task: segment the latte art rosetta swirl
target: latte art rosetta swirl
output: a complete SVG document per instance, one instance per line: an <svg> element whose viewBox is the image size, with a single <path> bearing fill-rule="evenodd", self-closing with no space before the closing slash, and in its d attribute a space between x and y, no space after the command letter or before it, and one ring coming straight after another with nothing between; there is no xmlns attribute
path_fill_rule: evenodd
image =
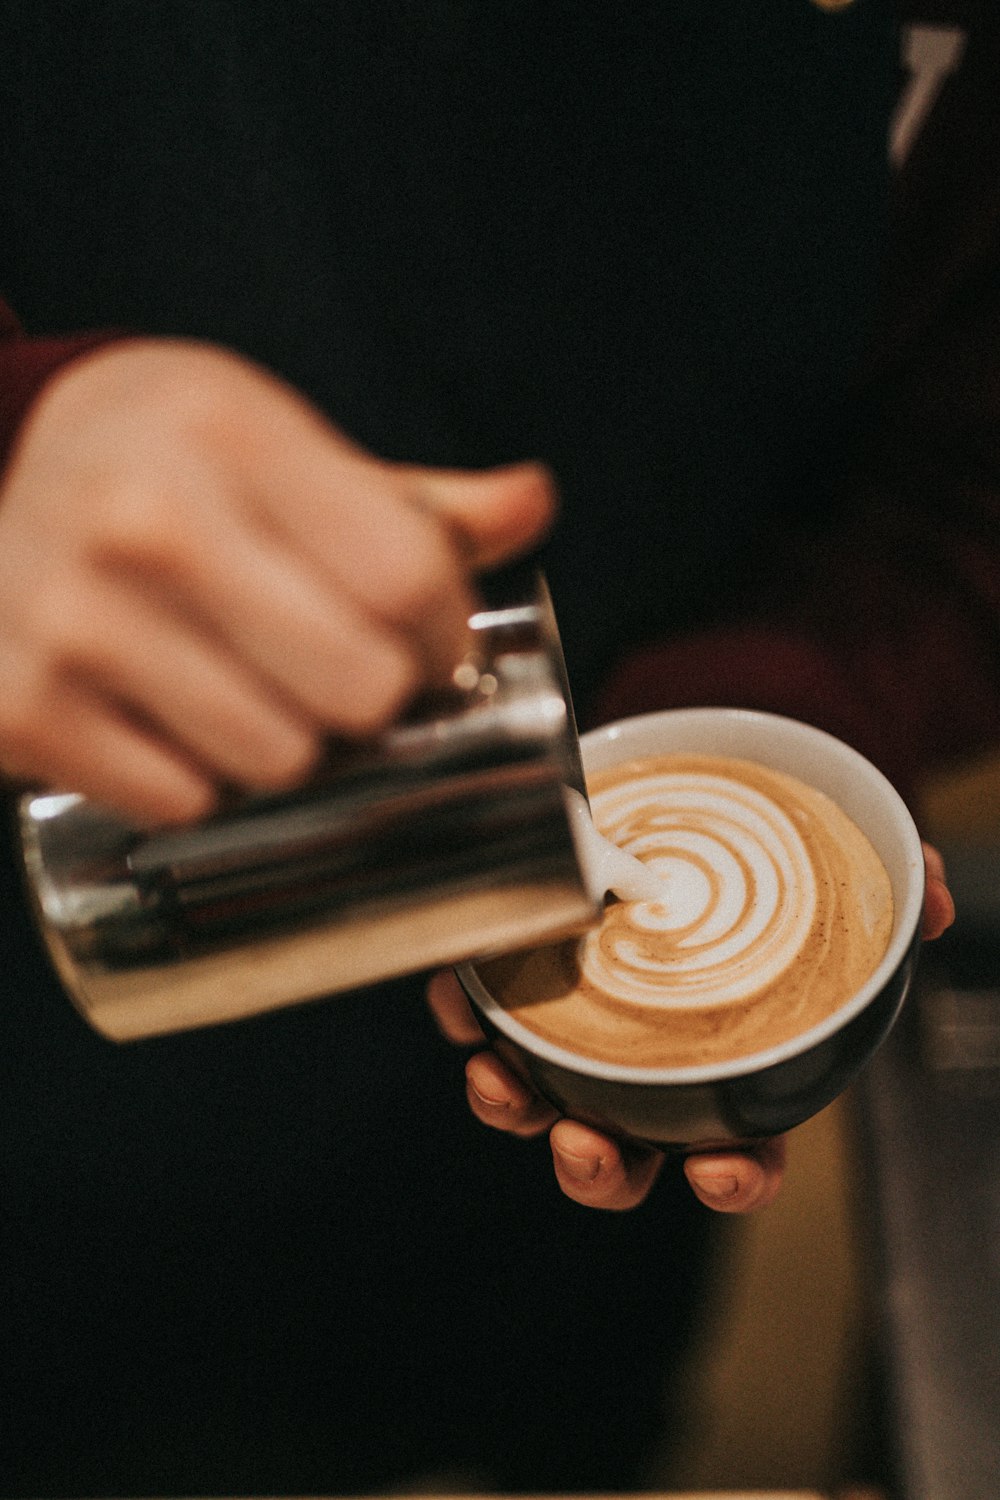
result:
<svg viewBox="0 0 1000 1500"><path fill-rule="evenodd" d="M758 992L792 964L809 943L817 908L817 883L809 853L795 823L772 799L744 784L723 776L677 772L652 776L596 794L592 802L596 822L611 841L642 860L664 884L662 902L622 903L610 909L601 928L584 941L580 958L581 977L594 988L625 1001L665 1008L736 1001Z"/></svg>
<svg viewBox="0 0 1000 1500"><path fill-rule="evenodd" d="M757 1054L803 1033L838 1009L873 974L886 950L893 923L892 889L885 868L864 833L829 797L788 774L732 757L673 753L626 762L590 777L589 790L595 823L603 836L641 861L660 883L663 899L611 901L598 929L581 939L481 962L476 969L490 993L529 1030L564 1049L592 1058L652 1067L702 1065Z"/></svg>

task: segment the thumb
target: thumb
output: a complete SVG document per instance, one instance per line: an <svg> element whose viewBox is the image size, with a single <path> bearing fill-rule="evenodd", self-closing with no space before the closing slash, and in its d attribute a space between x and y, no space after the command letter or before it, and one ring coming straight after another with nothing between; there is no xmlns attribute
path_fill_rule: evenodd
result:
<svg viewBox="0 0 1000 1500"><path fill-rule="evenodd" d="M472 569L488 568L520 554L541 540L552 523L557 506L554 482L548 470L539 463L525 462L483 471L397 467L408 500L438 517L448 526Z"/></svg>

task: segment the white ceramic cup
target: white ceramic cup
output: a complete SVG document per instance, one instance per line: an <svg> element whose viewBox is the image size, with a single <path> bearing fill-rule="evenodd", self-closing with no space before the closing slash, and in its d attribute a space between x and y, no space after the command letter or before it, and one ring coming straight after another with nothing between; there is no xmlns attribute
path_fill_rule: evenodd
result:
<svg viewBox="0 0 1000 1500"><path fill-rule="evenodd" d="M863 831L884 863L893 890L894 918L888 949L872 976L821 1022L781 1045L730 1061L696 1066L651 1068L597 1061L541 1039L494 1000L471 963L456 972L497 1051L562 1112L616 1135L687 1151L749 1142L788 1130L828 1105L862 1069L889 1032L908 992L919 953L925 877L921 840L905 803L881 772L849 746L812 726L778 716L740 709L702 708L652 713L606 725L583 736L581 743L587 774L633 758L685 752L744 758L790 774L826 793Z"/></svg>

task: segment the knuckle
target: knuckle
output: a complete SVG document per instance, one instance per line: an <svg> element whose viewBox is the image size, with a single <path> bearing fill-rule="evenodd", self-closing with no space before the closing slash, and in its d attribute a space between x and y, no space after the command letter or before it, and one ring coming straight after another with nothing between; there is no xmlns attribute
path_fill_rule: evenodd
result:
<svg viewBox="0 0 1000 1500"><path fill-rule="evenodd" d="M394 722L403 706L420 684L421 672L419 660L414 652L402 642L386 642L379 651L370 653L366 670L355 684L352 691L341 696L336 712L338 727L356 735L370 735L385 730Z"/></svg>
<svg viewBox="0 0 1000 1500"><path fill-rule="evenodd" d="M253 777L254 783L264 789L279 789L293 786L305 780L315 765L320 753L320 737L303 732L301 736L289 735L273 746L266 756L260 756L256 762Z"/></svg>
<svg viewBox="0 0 1000 1500"><path fill-rule="evenodd" d="M168 495L157 486L119 483L106 488L101 497L100 520L91 544L91 555L96 564L177 575L185 571L191 557L191 540L176 494Z"/></svg>
<svg viewBox="0 0 1000 1500"><path fill-rule="evenodd" d="M454 593L459 583L453 559L445 542L422 529L414 531L408 538L398 537L391 561L390 577L383 592L384 608L390 617L398 622L419 625L439 610L441 603Z"/></svg>
<svg viewBox="0 0 1000 1500"><path fill-rule="evenodd" d="M140 414L151 417L156 430L182 437L213 429L231 408L238 410L245 396L245 386L252 367L236 353L215 345L187 339L173 340L166 339L132 352L133 364L131 373L135 382L135 398Z"/></svg>
<svg viewBox="0 0 1000 1500"><path fill-rule="evenodd" d="M102 629L102 614L85 588L64 578L59 585L42 591L37 595L32 609L31 628L39 678L57 679L81 668L98 669L107 666L114 656L121 637Z"/></svg>
<svg viewBox="0 0 1000 1500"><path fill-rule="evenodd" d="M48 711L46 686L36 678L22 679L17 685L7 685L0 697L0 743L3 747L3 759L10 769L17 771L29 770L49 741L51 716Z"/></svg>
<svg viewBox="0 0 1000 1500"><path fill-rule="evenodd" d="M19 686L33 696L37 685L47 676L56 674L70 659L80 640L80 628L86 624L76 603L77 590L69 579L52 577L33 596L22 620L23 635L28 647L29 667L26 662Z"/></svg>

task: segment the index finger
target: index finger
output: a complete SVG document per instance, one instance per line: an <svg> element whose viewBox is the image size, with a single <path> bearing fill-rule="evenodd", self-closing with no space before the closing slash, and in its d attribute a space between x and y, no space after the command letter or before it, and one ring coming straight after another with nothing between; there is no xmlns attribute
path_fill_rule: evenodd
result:
<svg viewBox="0 0 1000 1500"><path fill-rule="evenodd" d="M453 971L440 971L429 979L426 992L429 1007L440 1030L448 1040L458 1045L473 1045L485 1041L484 1034L475 1018L470 1005Z"/></svg>
<svg viewBox="0 0 1000 1500"><path fill-rule="evenodd" d="M926 880L922 931L925 939L931 941L940 937L955 920L955 903L947 885L944 861L939 851L924 841L923 848L925 862Z"/></svg>

